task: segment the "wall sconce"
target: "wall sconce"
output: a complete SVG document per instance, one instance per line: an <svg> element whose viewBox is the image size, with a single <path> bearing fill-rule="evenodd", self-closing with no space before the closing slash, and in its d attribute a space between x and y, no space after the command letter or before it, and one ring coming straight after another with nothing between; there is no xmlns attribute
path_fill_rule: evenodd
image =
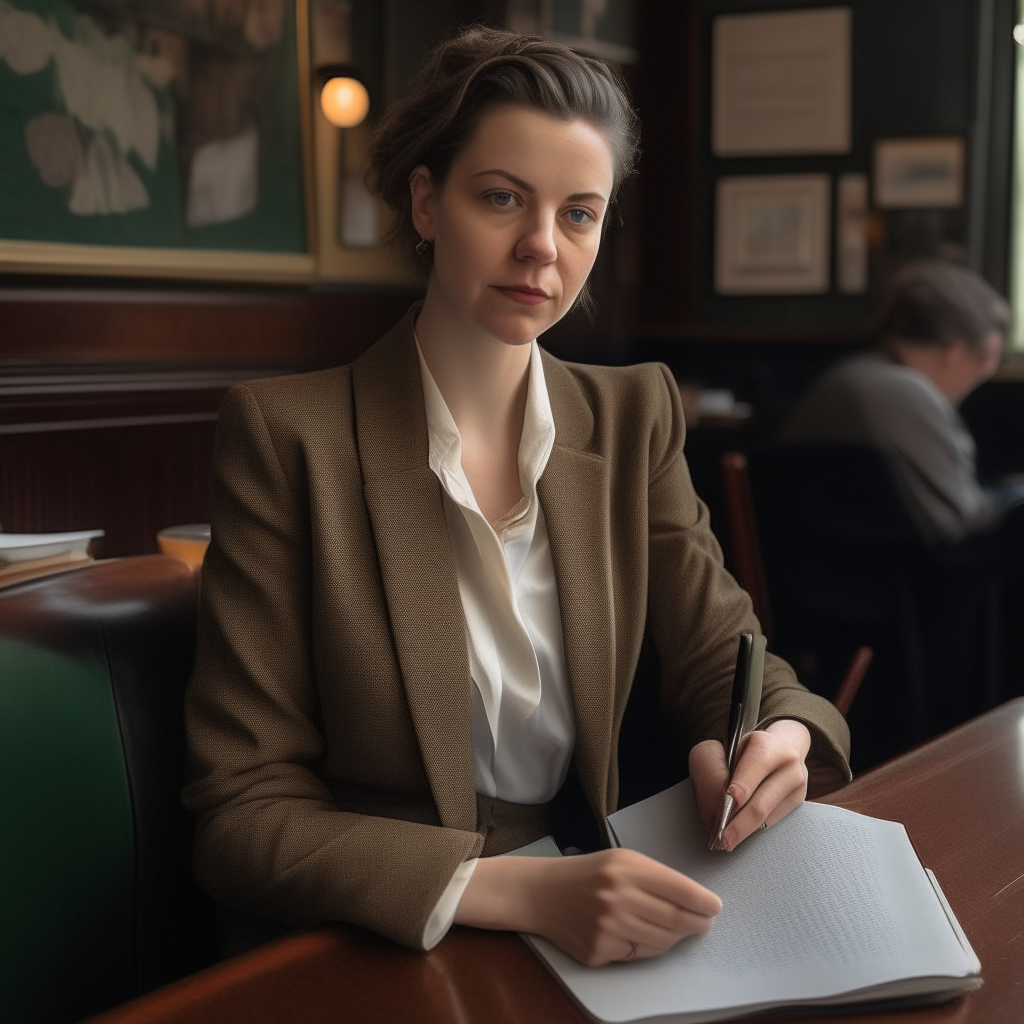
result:
<svg viewBox="0 0 1024 1024"><path fill-rule="evenodd" d="M350 64L332 63L316 67L314 82L321 112L328 122L338 129L337 214L335 230L338 243L345 248L372 248L380 242L380 232L377 202L365 186L364 177L366 162L366 120L371 104L370 94L360 74Z"/></svg>
<svg viewBox="0 0 1024 1024"><path fill-rule="evenodd" d="M367 116L370 106L370 96L366 86L354 69L347 65L330 65L316 69L319 88L319 98L321 109L327 119L335 126L341 128L351 128L360 124Z"/></svg>

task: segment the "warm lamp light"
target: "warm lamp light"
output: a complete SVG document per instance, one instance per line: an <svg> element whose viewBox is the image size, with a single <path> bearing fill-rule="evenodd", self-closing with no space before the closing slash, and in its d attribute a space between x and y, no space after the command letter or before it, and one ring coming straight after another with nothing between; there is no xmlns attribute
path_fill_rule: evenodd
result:
<svg viewBox="0 0 1024 1024"><path fill-rule="evenodd" d="M321 109L328 120L334 125L341 128L350 128L359 125L365 118L369 110L370 100L368 92L364 84L355 78L347 76L336 76L330 78L322 87L320 95Z"/></svg>

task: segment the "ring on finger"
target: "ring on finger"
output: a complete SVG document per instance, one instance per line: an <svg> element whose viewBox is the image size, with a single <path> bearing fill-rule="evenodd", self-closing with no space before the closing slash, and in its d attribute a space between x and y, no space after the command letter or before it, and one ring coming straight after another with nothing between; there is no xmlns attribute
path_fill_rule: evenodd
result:
<svg viewBox="0 0 1024 1024"><path fill-rule="evenodd" d="M636 942L630 941L630 950L628 954L622 959L625 961L630 961L634 959L637 954L639 946Z"/></svg>

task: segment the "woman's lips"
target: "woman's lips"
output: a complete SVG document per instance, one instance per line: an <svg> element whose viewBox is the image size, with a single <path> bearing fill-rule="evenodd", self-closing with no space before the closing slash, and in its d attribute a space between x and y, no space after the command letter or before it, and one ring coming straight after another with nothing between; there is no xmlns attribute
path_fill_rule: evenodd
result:
<svg viewBox="0 0 1024 1024"><path fill-rule="evenodd" d="M545 292L525 286L495 286L500 292L518 303L525 305L535 305L546 301L549 297Z"/></svg>

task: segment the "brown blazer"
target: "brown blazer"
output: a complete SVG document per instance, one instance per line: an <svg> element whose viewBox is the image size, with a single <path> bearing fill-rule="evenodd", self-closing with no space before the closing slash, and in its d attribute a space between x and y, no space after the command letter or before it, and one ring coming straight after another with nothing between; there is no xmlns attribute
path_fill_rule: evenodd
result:
<svg viewBox="0 0 1024 1024"><path fill-rule="evenodd" d="M214 475L212 540L203 570L197 661L187 700L190 779L184 801L198 816L195 871L208 890L227 906L297 926L331 919L353 922L418 948L427 918L459 863L481 852L471 746L471 694L464 621L438 481L429 468L425 417L410 314L352 366L232 387L221 409ZM599 821L617 806L617 738L646 627L651 632L664 670L663 701L684 745L724 734L738 632L758 629L749 600L725 570L704 509L693 490L682 453L684 427L678 395L666 368L650 365L613 369L563 363L543 354L557 439L539 486L559 591L568 675L577 719L575 763L589 806ZM840 781L849 778L847 725L828 702L803 690L783 661L768 659L762 716L800 718L812 728L812 756Z"/></svg>

